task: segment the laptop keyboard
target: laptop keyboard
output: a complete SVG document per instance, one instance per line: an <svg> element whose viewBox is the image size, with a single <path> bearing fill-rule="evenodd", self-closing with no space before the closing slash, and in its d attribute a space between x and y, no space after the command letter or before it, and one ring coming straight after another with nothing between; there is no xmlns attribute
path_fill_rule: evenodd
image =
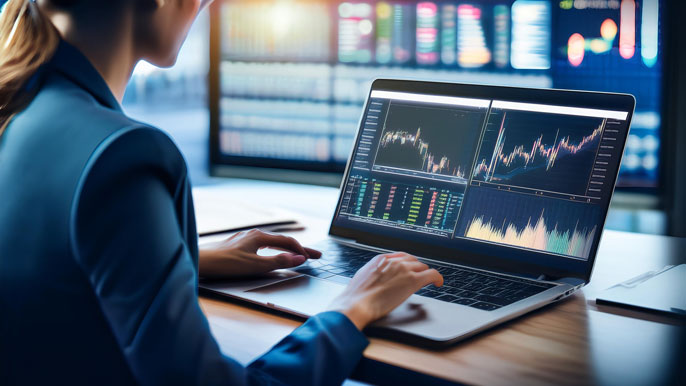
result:
<svg viewBox="0 0 686 386"><path fill-rule="evenodd" d="M440 288L429 285L417 291L417 295L488 311L494 310L542 292L555 285L546 283L480 271L464 267L441 265L435 264L431 267L436 269L444 276L444 285ZM340 282L346 284L358 269L379 253L327 241L313 247L323 252L322 258L315 260L309 260L304 264L292 270L307 275Z"/></svg>

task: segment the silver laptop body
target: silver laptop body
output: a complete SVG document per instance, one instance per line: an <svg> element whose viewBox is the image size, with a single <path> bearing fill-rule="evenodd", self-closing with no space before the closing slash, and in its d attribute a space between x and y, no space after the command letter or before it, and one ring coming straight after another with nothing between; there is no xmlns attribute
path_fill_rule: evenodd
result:
<svg viewBox="0 0 686 386"><path fill-rule="evenodd" d="M448 345L568 296L588 282L616 180L635 102L631 95L559 90L550 90L379 79L373 83L359 125L355 145L347 164L328 238L312 247L325 250L321 261L312 261L294 270L282 270L248 280L200 282L201 289L222 296L239 299L303 317L322 312L343 289L358 266L376 254L403 249L443 273L447 284L440 290L426 286L386 317L367 328L374 335L425 345ZM330 258L329 251L339 251L341 256Z"/></svg>

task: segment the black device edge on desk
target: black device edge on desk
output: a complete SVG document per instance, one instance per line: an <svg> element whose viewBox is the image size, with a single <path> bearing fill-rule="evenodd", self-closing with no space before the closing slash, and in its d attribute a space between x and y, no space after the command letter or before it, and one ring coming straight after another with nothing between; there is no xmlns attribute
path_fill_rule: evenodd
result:
<svg viewBox="0 0 686 386"><path fill-rule="evenodd" d="M538 252L518 253L525 259L515 259L504 255L508 252L508 247L489 245L475 241L464 241L478 246L484 253L437 246L429 246L425 244L388 236L368 233L335 225L336 217L339 212L343 197L342 190L351 172L350 156L341 184L341 191L329 230L329 235L353 240L359 243L373 245L384 249L399 250L429 258L450 263L463 264L496 271L524 274L537 273L536 277L542 276L549 280L564 278L574 278L589 282L601 235L595 238L588 261L564 261L569 259L546 256L543 260ZM511 100L519 102L540 103L544 100L546 104L624 111L628 113L626 120L630 123L635 107L635 98L629 94L549 89L537 89L513 87L382 79L377 79L372 83L360 120L364 119L372 90L395 91L457 97ZM613 190L601 204L601 226L605 224ZM629 130L627 129L622 139L622 156ZM357 148L360 138L358 134L351 153ZM614 181L616 185L617 173Z"/></svg>
<svg viewBox="0 0 686 386"><path fill-rule="evenodd" d="M686 323L686 311L679 309L673 309L672 312L664 310L653 308L644 307L627 303L618 302L607 300L600 298L596 298L595 303L600 306L608 306L631 310L645 313L658 315L668 317Z"/></svg>

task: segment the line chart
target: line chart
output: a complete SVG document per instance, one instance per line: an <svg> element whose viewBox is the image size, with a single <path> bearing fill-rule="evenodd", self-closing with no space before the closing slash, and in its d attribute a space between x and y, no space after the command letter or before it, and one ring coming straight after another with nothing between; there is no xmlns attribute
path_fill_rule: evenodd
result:
<svg viewBox="0 0 686 386"><path fill-rule="evenodd" d="M489 121L477 162L472 173L473 180L581 195L585 193L594 159L604 131L605 120L600 118L569 116L524 112L503 111L493 113Z"/></svg>

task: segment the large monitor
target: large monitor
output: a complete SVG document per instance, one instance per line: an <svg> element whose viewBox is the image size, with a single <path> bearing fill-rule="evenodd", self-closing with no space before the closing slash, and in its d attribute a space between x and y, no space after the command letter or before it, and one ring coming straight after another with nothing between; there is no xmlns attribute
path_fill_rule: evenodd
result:
<svg viewBox="0 0 686 386"><path fill-rule="evenodd" d="M619 187L651 189L659 185L663 69L662 20L667 3L657 0L620 0L414 1L219 0L214 3L211 18L211 160L213 173L254 176L265 170L281 170L276 175L290 175L291 170L336 173L331 181L338 181L352 149L354 135L371 82L376 78L412 79L543 88L579 89L630 93L636 96L637 106L618 183Z"/></svg>

